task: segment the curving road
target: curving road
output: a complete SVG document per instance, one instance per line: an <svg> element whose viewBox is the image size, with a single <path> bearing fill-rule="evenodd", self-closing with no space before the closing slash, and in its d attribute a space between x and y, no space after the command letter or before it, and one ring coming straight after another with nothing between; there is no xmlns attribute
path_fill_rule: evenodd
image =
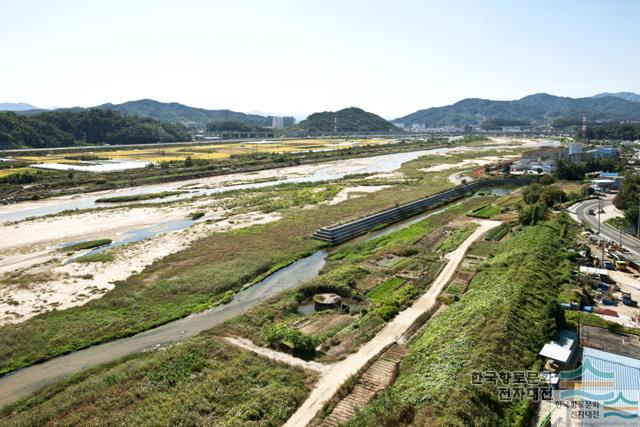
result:
<svg viewBox="0 0 640 427"><path fill-rule="evenodd" d="M585 201L573 206L570 210L574 212L583 224L591 228L596 234L598 229L598 215L592 215L588 213L590 209L593 209L596 213L598 209L598 199L594 199ZM640 255L640 240L626 233L622 233L622 246L635 255ZM611 241L619 242L621 236L619 231L602 222L601 221L600 235ZM611 200L602 200L602 208L612 205Z"/></svg>

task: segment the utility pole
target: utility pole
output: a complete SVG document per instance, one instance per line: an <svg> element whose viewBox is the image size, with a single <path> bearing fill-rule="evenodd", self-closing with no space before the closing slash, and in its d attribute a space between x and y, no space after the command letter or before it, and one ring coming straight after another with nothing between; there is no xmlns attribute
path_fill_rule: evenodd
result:
<svg viewBox="0 0 640 427"><path fill-rule="evenodd" d="M602 199L600 198L598 198L598 233L596 234L600 235L601 229L601 207Z"/></svg>
<svg viewBox="0 0 640 427"><path fill-rule="evenodd" d="M623 246L622 240L622 237L624 225L624 222L622 222L620 223L619 232L619 244L621 251Z"/></svg>

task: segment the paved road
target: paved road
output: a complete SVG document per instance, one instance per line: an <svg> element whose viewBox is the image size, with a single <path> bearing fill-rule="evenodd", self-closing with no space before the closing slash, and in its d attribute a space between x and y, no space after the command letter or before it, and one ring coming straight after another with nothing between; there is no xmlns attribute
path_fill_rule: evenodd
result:
<svg viewBox="0 0 640 427"><path fill-rule="evenodd" d="M588 200L579 204L572 209L583 223L588 226L596 233L598 229L598 215L592 215L587 212L592 208L596 213L598 209L598 199ZM640 255L640 240L626 233L622 233L622 246L636 255ZM600 231L600 235L612 241L619 242L620 238L620 232L606 224L601 223ZM604 200L602 202L603 208L612 205L612 201Z"/></svg>
<svg viewBox="0 0 640 427"><path fill-rule="evenodd" d="M389 345L398 341L422 314L433 308L441 291L453 276L470 245L488 230L499 225L498 221L476 220L480 225L457 249L447 255L448 262L426 292L411 306L400 313L390 322L371 340L362 346L358 352L352 354L343 360L332 365L325 374L321 377L309 396L287 422L283 427L298 427L307 426L328 400L332 398L346 380L357 373L371 360L376 357Z"/></svg>

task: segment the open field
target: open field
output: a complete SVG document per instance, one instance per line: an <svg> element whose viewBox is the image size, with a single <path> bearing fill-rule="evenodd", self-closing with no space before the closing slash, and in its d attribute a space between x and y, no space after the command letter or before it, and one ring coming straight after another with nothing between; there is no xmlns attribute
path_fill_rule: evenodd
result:
<svg viewBox="0 0 640 427"><path fill-rule="evenodd" d="M139 353L121 361L82 372L66 380L48 387L33 396L5 409L0 414L0 423L4 426L75 425L134 425L138 426L183 425L188 421L194 425L238 426L243 425L280 426L308 394L315 378L315 374L274 362L231 346L204 334L163 351Z"/></svg>
<svg viewBox="0 0 640 427"><path fill-rule="evenodd" d="M309 358L317 358L323 362L339 360L356 350L428 288L444 262L436 252L436 247L424 245L421 239L452 221L459 221L466 211L487 201L479 197L465 200L446 209L442 212L402 229L371 240L337 249L330 254L320 276L300 288L279 294L215 330L219 334L250 338L255 343ZM314 294L327 292L338 294L352 305L347 320L333 327L334 312L301 312L301 307L308 307ZM476 228L478 224L467 224L461 228L455 239L447 241L446 253L455 250ZM302 332L310 325L315 325L312 335ZM293 348L287 343L296 337ZM370 291L369 283L376 283ZM327 323L332 327L318 327Z"/></svg>
<svg viewBox="0 0 640 427"><path fill-rule="evenodd" d="M49 197L100 191L117 188L127 188L146 185L197 179L233 173L244 173L296 165L325 162L346 159L422 150L440 147L464 147L463 142L449 143L444 139L418 140L409 139L400 141L386 140L382 143L346 146L336 150L346 143L328 144L328 148L317 151L307 150L291 150L284 152L276 152L272 150L260 151L256 148L239 154L231 154L214 159L198 158L185 153L177 160L170 160L151 163L146 167L121 171L106 172L58 171L50 170L44 171L15 173L0 179L0 203L12 203L28 200L35 200ZM49 156L40 155L32 160L61 160L53 157L63 155L56 153ZM486 156L505 155L513 155L513 152L497 150L493 153L486 152ZM521 141L512 138L510 146L521 146L527 148ZM490 145L493 140L485 140L483 145ZM222 146L232 150L233 144ZM250 144L258 148L264 144ZM498 147L509 147L505 144Z"/></svg>
<svg viewBox="0 0 640 427"><path fill-rule="evenodd" d="M85 156L93 155L103 160L131 160L151 162L182 161L189 157L193 159L211 160L224 159L234 156L257 153L280 153L342 149L367 145L377 145L395 143L399 139L391 138L342 139L326 139L310 139L245 142L207 143L199 143L157 147L153 146L127 149L105 148L95 151L79 150L75 152L71 149L62 153L51 152L45 155L23 155L17 154L12 157L17 160L35 163L76 163L80 161L75 158L80 153Z"/></svg>
<svg viewBox="0 0 640 427"><path fill-rule="evenodd" d="M211 215L223 206L225 217L253 212L276 212L283 218L271 223L246 228L242 231L209 233L206 222L202 225L205 233L192 241L174 240L170 234L166 238L178 252L172 250L152 259L153 265L136 264L125 270L129 274L110 281L106 291L99 299L75 301L83 306L40 314L25 322L0 328L0 371L6 371L95 343L129 335L209 307L222 299L229 291L233 292L275 266L285 264L320 247L321 243L309 237L316 228L366 214L448 188L452 185L446 178L447 173L424 173L417 169L458 158L462 159L478 155L472 152L461 152L443 156L424 157L407 163L400 169L403 179L385 177L357 176L327 183L290 184L253 190L242 190L187 202L169 202L153 207L122 208L105 210L107 217L118 212L125 218L137 218L139 208L161 213L164 209L185 218L196 210L203 210ZM320 202L331 200L342 188L355 187L363 185L391 185L360 198L317 208ZM57 216L47 220L59 221L59 226L47 228L53 230L68 230L79 217L75 214ZM118 260L134 260L139 256L120 255L116 252L116 260L110 263L92 263L83 265L109 269L109 265L117 265ZM8 313L15 312L16 306L13 298L6 300ZM18 227L28 228L42 220L19 222ZM147 244L161 249L167 246L153 239ZM76 278L77 283L90 283L91 279ZM32 233L38 239L48 233ZM112 238L108 233L94 238ZM96 272L82 272L85 277Z"/></svg>
<svg viewBox="0 0 640 427"><path fill-rule="evenodd" d="M302 376L300 370L284 367L238 350L232 351L218 341L213 331L163 351L140 353L123 360L86 371L46 388L33 396L8 407L2 413L2 421L8 425L38 425L46 422L69 423L81 419L87 424L100 417L112 423L138 423L154 425L170 423L174 416L187 416L221 425L242 425L247 422L244 413L255 404L269 405L260 412L251 412L251 420L260 421L260 425L281 425L306 396L316 377L313 372L307 372ZM415 241L438 225L464 214L470 206L453 205L448 211L366 244L368 252L378 252L383 248L394 248L401 242L408 244ZM196 414L188 409L198 405L219 408ZM354 248L347 257L339 256L343 261L356 262ZM253 393L246 394L250 377ZM213 397L203 391L216 389ZM483 202L470 199L471 205ZM277 406L270 398L279 400ZM226 392L237 388L236 393ZM118 410L109 412L115 406Z"/></svg>

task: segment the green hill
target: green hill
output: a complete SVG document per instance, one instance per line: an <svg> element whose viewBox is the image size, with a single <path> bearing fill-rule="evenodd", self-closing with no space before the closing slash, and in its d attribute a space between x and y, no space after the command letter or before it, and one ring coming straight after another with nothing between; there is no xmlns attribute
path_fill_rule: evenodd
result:
<svg viewBox="0 0 640 427"><path fill-rule="evenodd" d="M45 148L62 147L86 144L142 144L164 142L190 141L191 137L184 126L176 124L165 123L149 118L126 116L115 111L93 109L82 111L61 111L47 112L34 115L22 115L11 112L0 112L0 149L23 148Z"/></svg>
<svg viewBox="0 0 640 427"><path fill-rule="evenodd" d="M190 107L179 103L165 103L149 99L142 99L144 100L131 101L120 104L114 104L108 103L95 107L99 109L116 111L126 115L152 118L160 121L184 124L188 126L204 127L211 122L226 121L230 121L242 123L255 126L267 126L271 124L270 118L263 116L252 114L246 114L225 109L217 110L210 110L199 108Z"/></svg>
<svg viewBox="0 0 640 427"><path fill-rule="evenodd" d="M584 98L576 98L560 97L542 93L528 96L518 100L510 101L496 101L473 98L463 100L448 106L424 109L394 120L393 123L401 123L407 126L415 124L423 125L427 127L460 126L468 125L477 126L487 123L498 123L503 126L527 124L545 126L561 122L565 124L578 124L585 114L590 122L635 121L640 120L640 103L629 101L616 96L608 96Z"/></svg>
<svg viewBox="0 0 640 427"><path fill-rule="evenodd" d="M351 107L334 112L321 112L312 114L295 128L308 131L329 132L333 132L335 128L339 132L386 132L398 129L391 123L379 116L355 107Z"/></svg>

